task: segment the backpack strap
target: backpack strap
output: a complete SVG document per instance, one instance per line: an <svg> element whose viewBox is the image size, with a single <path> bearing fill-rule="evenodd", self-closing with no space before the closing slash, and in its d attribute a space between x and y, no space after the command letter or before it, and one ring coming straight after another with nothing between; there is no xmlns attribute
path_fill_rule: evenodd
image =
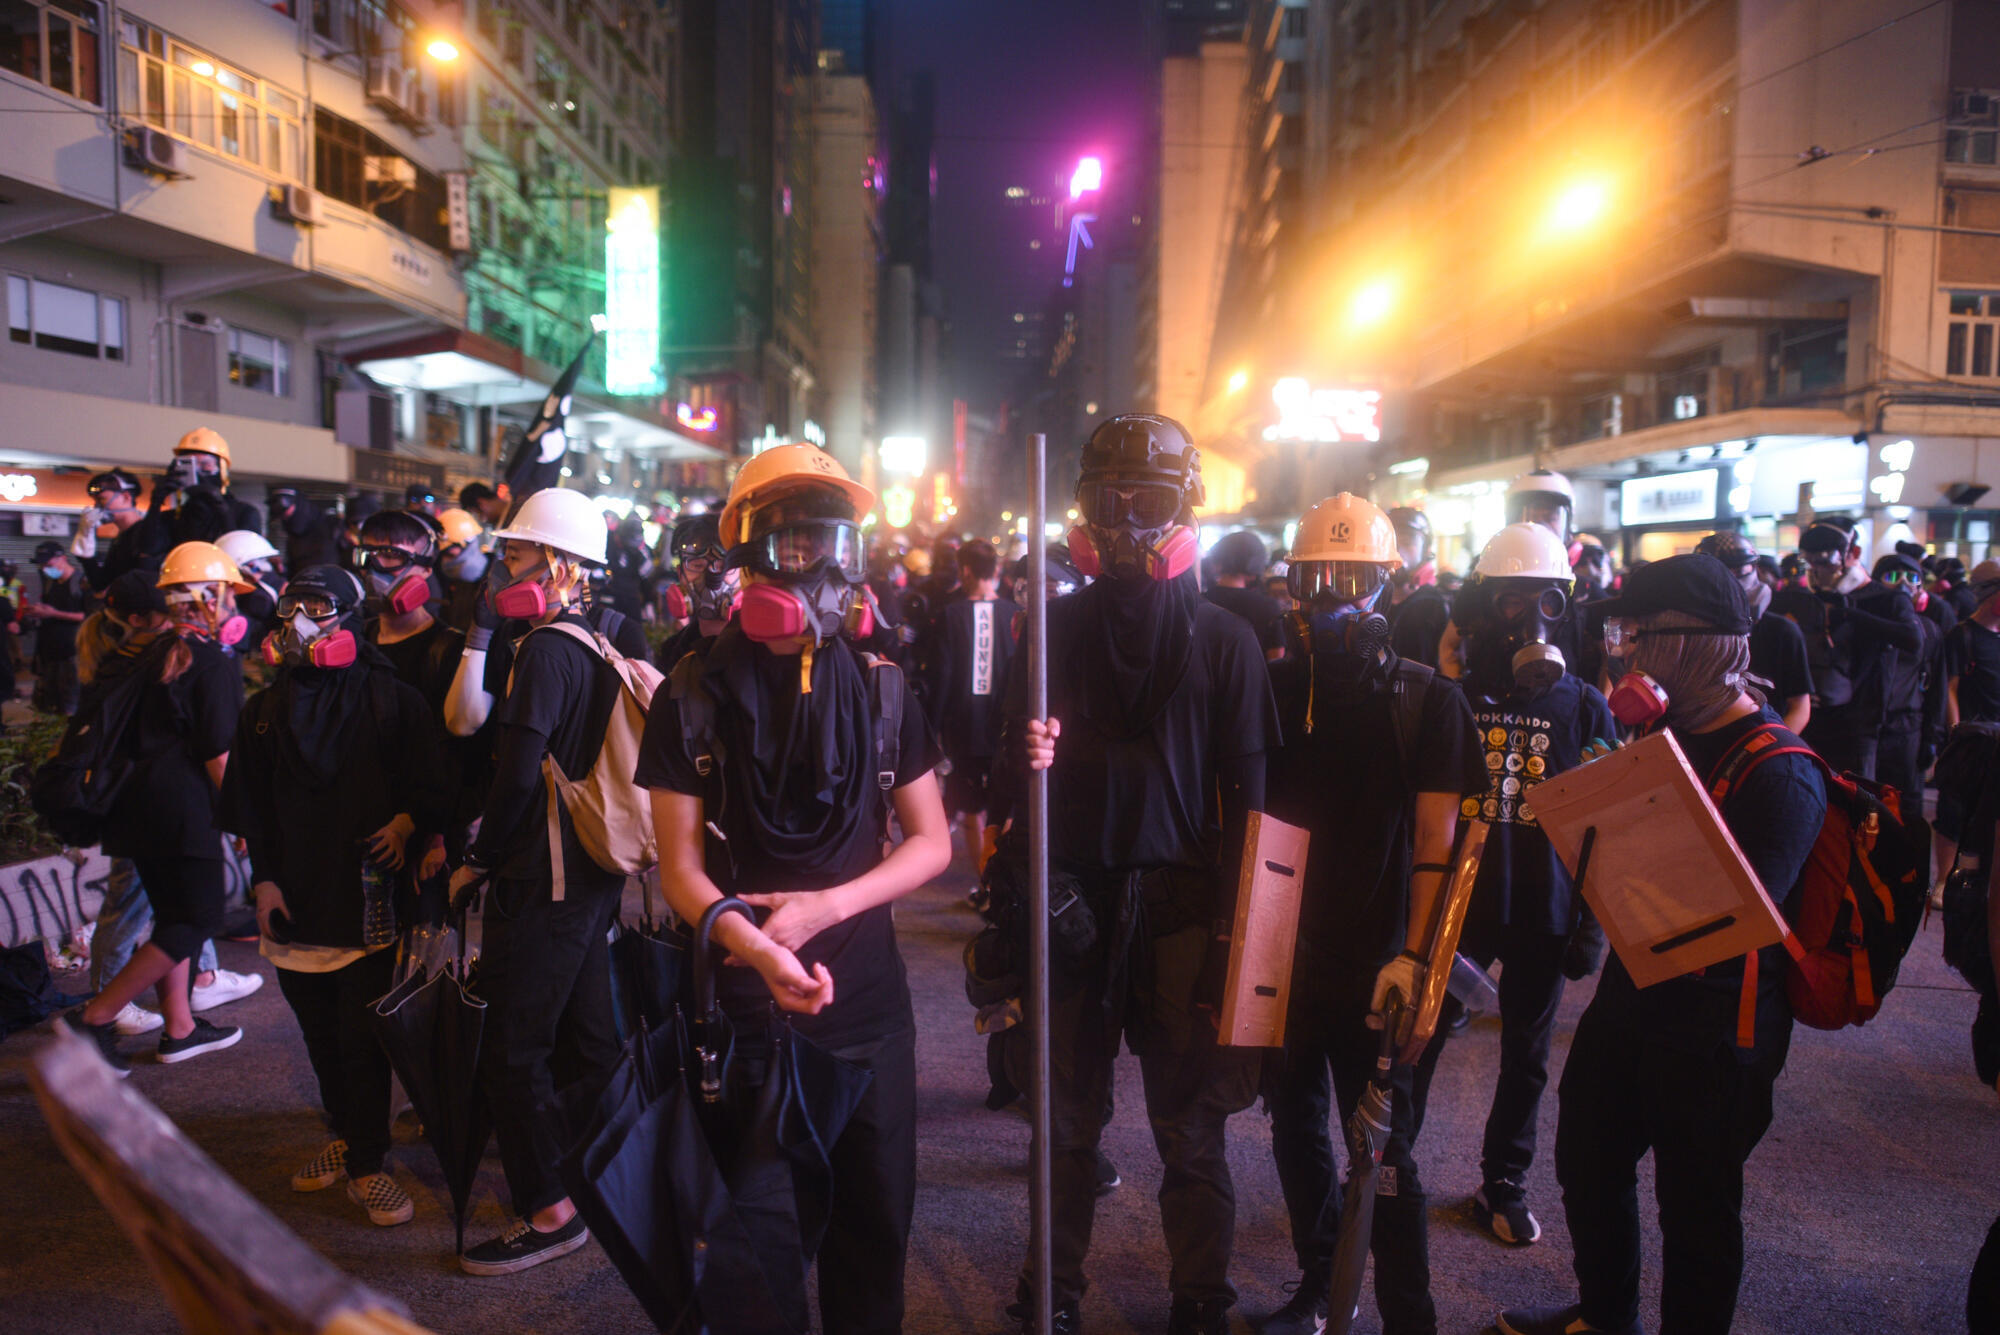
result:
<svg viewBox="0 0 2000 1335"><path fill-rule="evenodd" d="M891 660L863 651L861 656L875 695L875 714L873 729L878 787L886 794L894 789L905 695L902 669Z"/></svg>
<svg viewBox="0 0 2000 1335"><path fill-rule="evenodd" d="M712 775L717 747L714 700L702 685L700 680L704 665L698 653L688 652L674 665L669 674L669 695L678 707L684 749L698 776L706 779Z"/></svg>
<svg viewBox="0 0 2000 1335"><path fill-rule="evenodd" d="M591 609L598 614L592 622L593 630L607 642L614 641L626 622L626 616L616 608L608 606L602 606Z"/></svg>

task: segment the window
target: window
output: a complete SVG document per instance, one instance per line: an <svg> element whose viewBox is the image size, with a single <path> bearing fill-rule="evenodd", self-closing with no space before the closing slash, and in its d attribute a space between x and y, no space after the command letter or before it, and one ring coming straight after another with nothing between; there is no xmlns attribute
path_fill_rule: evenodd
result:
<svg viewBox="0 0 2000 1335"><path fill-rule="evenodd" d="M399 230L442 251L449 247L444 178L409 161L388 143L357 124L321 108L315 108L315 188L333 198L369 212Z"/></svg>
<svg viewBox="0 0 2000 1335"><path fill-rule="evenodd" d="M121 21L117 56L121 103L128 112L203 147L287 180L303 180L301 99L228 66L148 26L129 19Z"/></svg>
<svg viewBox="0 0 2000 1335"><path fill-rule="evenodd" d="M6 281L10 341L42 349L107 360L125 360L125 304L123 300L60 284L8 274Z"/></svg>
<svg viewBox="0 0 2000 1335"><path fill-rule="evenodd" d="M289 397L289 344L263 334L230 326L228 334L230 383L246 389L282 397Z"/></svg>
<svg viewBox="0 0 2000 1335"><path fill-rule="evenodd" d="M0 0L0 68L93 104L102 105L100 82L101 44L101 9L93 0Z"/></svg>
<svg viewBox="0 0 2000 1335"><path fill-rule="evenodd" d="M2000 379L2000 365L1995 359L1996 329L2000 329L2000 295L1961 291L1947 293L1948 324L1945 374L1949 376L1963 376L1986 379Z"/></svg>
<svg viewBox="0 0 2000 1335"><path fill-rule="evenodd" d="M1286 9L1282 22L1281 36L1288 38L1299 38L1305 36L1307 23L1307 11L1302 7Z"/></svg>
<svg viewBox="0 0 2000 1335"><path fill-rule="evenodd" d="M1953 92L1947 126L1945 157L1948 162L1987 165L1996 165L1996 147L2000 147L2000 92L1960 89Z"/></svg>

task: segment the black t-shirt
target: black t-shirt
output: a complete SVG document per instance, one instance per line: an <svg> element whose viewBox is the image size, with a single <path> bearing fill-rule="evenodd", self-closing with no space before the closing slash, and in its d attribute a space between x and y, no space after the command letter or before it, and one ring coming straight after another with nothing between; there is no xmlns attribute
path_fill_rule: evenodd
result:
<svg viewBox="0 0 2000 1335"><path fill-rule="evenodd" d="M1758 619L1749 636L1750 672L1772 683L1772 704L1781 710L1793 698L1812 695L1814 688L1804 632L1787 617L1768 611Z"/></svg>
<svg viewBox="0 0 2000 1335"><path fill-rule="evenodd" d="M544 628L525 635L514 652L511 689L496 704L493 719L498 724L495 770L473 859L512 879L547 879L552 874L548 855L546 786L539 769L544 756L552 756L564 775L580 781L595 763L621 684L617 674L593 651L564 633ZM623 877L598 869L576 841L567 812L559 810L566 878L571 884L618 885ZM562 619L583 626L582 618L570 612Z"/></svg>
<svg viewBox="0 0 2000 1335"><path fill-rule="evenodd" d="M1976 722L2000 722L2000 631L1991 630L1969 617L1952 628L1945 641L1946 672L1958 685L1957 694L1960 720Z"/></svg>
<svg viewBox="0 0 2000 1335"><path fill-rule="evenodd" d="M57 660L74 658L77 652L76 643L80 622L51 617L40 619L37 640L37 656L44 659ZM52 609L68 612L84 612L88 610L89 598L81 575L74 573L66 580L54 581L44 578L41 601Z"/></svg>
<svg viewBox="0 0 2000 1335"><path fill-rule="evenodd" d="M1010 601L958 599L947 606L943 615L939 741L955 763L993 757L997 750L1003 718L1002 705L1008 668L1016 648L1013 626L1020 610Z"/></svg>
<svg viewBox="0 0 2000 1335"><path fill-rule="evenodd" d="M154 680L145 688L123 747L138 763L107 816L103 849L110 856L222 858L216 815L217 792L205 769L206 762L230 750L244 697L241 663L211 641L190 636L184 640L194 659L190 667L170 684ZM130 662L121 655L111 661L125 668ZM100 669L100 680L112 669L109 664Z"/></svg>
<svg viewBox="0 0 2000 1335"><path fill-rule="evenodd" d="M758 838L749 814L742 810L741 786L730 782L726 752L717 755L715 773L698 775L683 732L682 702L662 688L650 710L635 781L646 787L701 797L704 820L718 824L726 840L706 838L704 864L708 877L725 894L823 890L853 879L881 863L884 820L893 795L871 780L862 786L869 809L849 825L847 836L838 846L817 848L809 866L786 860ZM882 904L823 931L796 952L804 968L824 963L835 980L835 1002L817 1016L792 1016L798 1031L834 1047L887 1036L911 1023L905 967L896 943L892 907ZM934 771L940 756L922 711L905 682L900 733L893 759L894 788L902 787ZM718 995L733 1014L762 1015L771 998L759 975L747 968L725 968L719 974ZM767 699L798 688L798 657L775 655L759 646L755 650L759 687ZM855 652L839 642L818 652ZM719 701L718 710L736 707Z"/></svg>
<svg viewBox="0 0 2000 1335"><path fill-rule="evenodd" d="M1440 641L1450 617L1450 600L1432 584L1419 587L1400 603L1394 604L1387 611L1391 632L1390 647L1398 657L1436 668Z"/></svg>
<svg viewBox="0 0 2000 1335"><path fill-rule="evenodd" d="M1807 756L1785 755L1766 759L1747 772L1720 807L1724 823L1770 897L1789 920L1794 916L1797 885L1825 818L1826 794L1817 765ZM1614 953L1593 1001L1629 1018L1654 1039L1702 1057L1736 1045L1738 1013L1743 978L1741 958L1710 966L1698 976L1688 975L1638 990ZM1780 1050L1789 1033L1790 1015L1783 984L1790 957L1781 943L1760 950L1755 1038L1758 1051ZM1734 743L1753 729L1780 721L1769 707L1711 733L1673 732L1696 778L1705 784Z"/></svg>
<svg viewBox="0 0 2000 1335"><path fill-rule="evenodd" d="M1538 784L1579 764L1582 748L1595 739L1617 740L1617 725L1601 692L1567 672L1553 686L1534 696L1517 691L1498 698L1467 692L1483 748L1481 797L1465 799L1461 815L1486 819L1490 829L1468 916L1547 935L1566 936L1576 929L1581 904L1568 871L1534 815L1530 796Z"/></svg>
<svg viewBox="0 0 2000 1335"><path fill-rule="evenodd" d="M1252 587L1237 588L1219 585L1205 590L1205 597L1214 604L1241 617L1250 624L1263 648L1267 651L1282 647L1281 605L1259 589Z"/></svg>
<svg viewBox="0 0 2000 1335"><path fill-rule="evenodd" d="M1266 780L1270 813L1310 833L1298 936L1304 960L1314 967L1332 962L1363 969L1375 969L1405 947L1413 836L1413 799L1417 793L1472 794L1485 788L1474 724L1465 696L1452 682L1433 674L1424 685L1417 726L1407 748L1398 735L1400 705L1386 677L1362 683L1338 683L1323 668L1311 694L1312 730L1306 731L1310 658L1289 658L1269 668L1285 742L1272 755Z"/></svg>

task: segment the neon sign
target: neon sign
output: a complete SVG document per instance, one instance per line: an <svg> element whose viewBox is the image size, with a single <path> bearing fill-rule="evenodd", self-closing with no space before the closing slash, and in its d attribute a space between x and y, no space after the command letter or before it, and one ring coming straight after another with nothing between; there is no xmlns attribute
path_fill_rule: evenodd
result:
<svg viewBox="0 0 2000 1335"><path fill-rule="evenodd" d="M881 468L886 473L914 477L924 472L927 464L927 439L917 436L889 436L882 439L878 452Z"/></svg>
<svg viewBox="0 0 2000 1335"><path fill-rule="evenodd" d="M605 258L607 311L605 388L615 394L650 394L659 390L660 296L660 188L655 187L610 187Z"/></svg>
<svg viewBox="0 0 2000 1335"><path fill-rule="evenodd" d="M719 419L718 410L712 406L697 408L684 401L677 404L675 411L676 421L686 429L699 432L709 432L716 429Z"/></svg>
<svg viewBox="0 0 2000 1335"><path fill-rule="evenodd" d="M905 485L897 484L884 489L881 495L884 519L889 526L899 528L908 526L912 521L916 496L915 490Z"/></svg>
<svg viewBox="0 0 2000 1335"><path fill-rule="evenodd" d="M1381 437L1381 392L1373 389L1337 388L1313 388L1301 377L1285 377L1273 384L1272 397L1279 411L1279 422L1265 428L1262 436L1268 441L1293 441L1321 443L1352 441L1378 442Z"/></svg>
<svg viewBox="0 0 2000 1335"><path fill-rule="evenodd" d="M36 495L38 491L38 481L33 475L24 473L0 473L0 498L11 503L16 503Z"/></svg>

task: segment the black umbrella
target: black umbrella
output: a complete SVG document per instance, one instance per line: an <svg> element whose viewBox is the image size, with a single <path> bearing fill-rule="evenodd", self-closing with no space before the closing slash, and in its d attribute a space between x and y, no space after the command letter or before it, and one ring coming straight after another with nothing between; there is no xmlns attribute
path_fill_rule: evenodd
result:
<svg viewBox="0 0 2000 1335"><path fill-rule="evenodd" d="M1408 1011L1393 1003L1383 1018L1383 1035L1375 1071L1345 1126L1349 1165L1329 1289L1326 1331L1331 1335L1347 1335L1354 1320L1371 1241L1372 1225L1381 1160L1390 1135L1394 1095L1391 1076L1400 1043L1406 1038L1405 1026Z"/></svg>
<svg viewBox="0 0 2000 1335"><path fill-rule="evenodd" d="M654 916L651 873L642 879L645 911L636 927L623 927L609 948L613 983L613 1016L621 1043L646 1030L658 1031L668 1027L681 1000L681 991L686 970L686 940L670 926Z"/></svg>
<svg viewBox="0 0 2000 1335"><path fill-rule="evenodd" d="M463 1250L464 1224L471 1190L493 1123L477 1074L487 1003L471 994L471 970L462 957L433 973L414 972L369 1009L379 1038L422 1123L426 1138L436 1154L453 1201L459 1249Z"/></svg>
<svg viewBox="0 0 2000 1335"><path fill-rule="evenodd" d="M725 912L752 913L740 900L723 900L708 909L698 926L692 955L697 1013L678 1012L666 1029L638 1034L593 1107L571 1109L578 1136L561 1163L565 1183L586 1222L659 1329L727 1335L804 1335L810 1326L806 1274L825 1231L832 1195L829 1151L871 1083L873 1074L824 1052L777 1015L756 1041L740 1040L715 1003L709 941L714 921Z"/></svg>

